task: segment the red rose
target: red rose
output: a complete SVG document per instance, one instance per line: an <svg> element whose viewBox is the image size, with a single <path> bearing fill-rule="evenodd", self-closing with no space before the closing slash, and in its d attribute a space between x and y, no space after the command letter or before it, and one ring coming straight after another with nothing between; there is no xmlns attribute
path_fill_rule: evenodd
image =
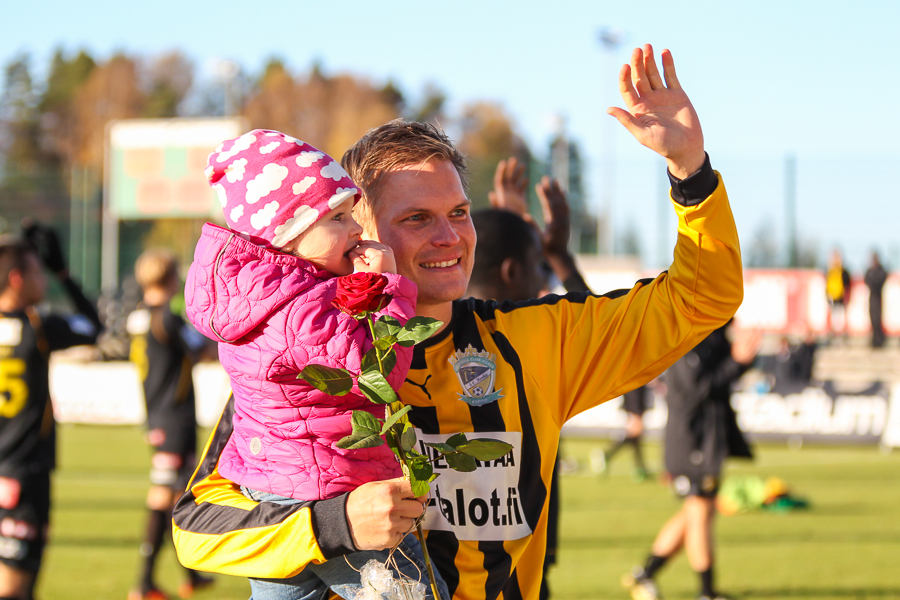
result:
<svg viewBox="0 0 900 600"><path fill-rule="evenodd" d="M376 312L383 309L391 300L393 296L383 293L389 279L380 273L360 272L338 278L335 299L331 302L334 307L354 317L365 313Z"/></svg>

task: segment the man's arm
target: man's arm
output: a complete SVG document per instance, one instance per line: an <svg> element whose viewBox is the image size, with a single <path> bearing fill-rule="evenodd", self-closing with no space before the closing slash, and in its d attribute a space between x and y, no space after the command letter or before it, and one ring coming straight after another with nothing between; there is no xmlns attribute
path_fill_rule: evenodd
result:
<svg viewBox="0 0 900 600"><path fill-rule="evenodd" d="M94 344L102 331L103 326L95 306L84 294L76 282L70 277L58 237L53 229L27 219L23 224L23 232L25 236L34 247L43 264L60 282L76 310L76 314L69 317L51 317L46 320L45 329L51 351L78 345L87 345Z"/></svg>
<svg viewBox="0 0 900 600"><path fill-rule="evenodd" d="M629 111L613 107L609 112L618 118L640 142L667 158L672 185L671 198L678 217L678 239L671 268L653 280L640 281L632 290L619 290L599 297L580 293L517 304L499 304L492 315L496 331L506 338L549 398L559 399L552 406L560 426L573 415L650 381L734 315L743 298L742 266L737 232L722 179L714 172L703 150L703 136L694 110L676 78L670 53L662 53L667 87L660 78L649 46L634 51L630 68L627 64L620 73L620 88ZM535 336L540 336L541 344L534 344Z"/></svg>
<svg viewBox="0 0 900 600"><path fill-rule="evenodd" d="M199 465L185 493L176 504L173 515L173 536L179 560L187 567L201 570L248 577L285 578L295 575L311 563L317 563L358 550L381 549L392 546L413 527L414 519L422 514L423 499L414 498L408 483L400 480L381 481L363 485L352 492L332 499L287 506L256 502L245 497L238 485L220 476L217 471L218 459L232 432L233 400L229 401L205 449Z"/></svg>

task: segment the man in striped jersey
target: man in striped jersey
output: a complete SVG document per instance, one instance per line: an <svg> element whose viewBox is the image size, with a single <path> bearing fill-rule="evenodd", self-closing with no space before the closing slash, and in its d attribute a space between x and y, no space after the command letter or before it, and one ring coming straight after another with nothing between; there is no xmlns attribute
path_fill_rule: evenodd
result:
<svg viewBox="0 0 900 600"><path fill-rule="evenodd" d="M561 425L574 415L651 380L732 316L742 300L742 273L737 233L721 178L711 169L697 115L677 79L671 54L664 50L662 78L649 45L634 51L631 63L620 72L620 86L627 109L609 110L641 143L667 158L679 235L671 268L655 279L638 282L634 288L599 296L583 292L515 303L459 299L466 290L473 263L475 236L464 185L464 158L441 132L426 124L394 121L367 133L341 161L364 195L355 212L368 237L392 246L400 273L418 284L418 314L439 319L446 324L435 336L416 347L407 381L400 391L422 442L442 441L455 432L472 432L512 443L514 452L471 473L458 473L437 460L431 498L415 498L403 480L373 482L335 499L283 507L253 503L216 471L217 458L231 431L231 412L227 409L211 439L202 464L175 510L175 539L181 561L189 567L251 577L290 578L309 564L354 551L388 547L396 543L424 510L428 548L456 600L538 599L546 544L548 493Z"/></svg>

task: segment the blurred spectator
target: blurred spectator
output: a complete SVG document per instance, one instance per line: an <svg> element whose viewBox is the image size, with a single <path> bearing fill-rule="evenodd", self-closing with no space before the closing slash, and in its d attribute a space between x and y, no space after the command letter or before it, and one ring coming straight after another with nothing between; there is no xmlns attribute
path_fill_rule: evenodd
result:
<svg viewBox="0 0 900 600"><path fill-rule="evenodd" d="M543 210L545 228L541 230L527 211L526 189L529 183L523 168L514 157L499 163L495 173L494 188L489 197L493 209L474 212L472 218L478 241L475 251L474 266L466 295L482 299L523 301L541 296L548 288L548 276L552 273L563 283L568 292L585 292L589 291L568 250L570 225L567 197L557 182L546 177L535 187ZM547 547L540 599L546 600L550 594L547 579L548 568L555 564L558 540L559 503L558 454L551 482L548 515Z"/></svg>
<svg viewBox="0 0 900 600"><path fill-rule="evenodd" d="M139 586L128 595L129 600L162 600L169 597L156 586L153 575L155 564L167 531L171 530L171 512L175 501L187 485L196 465L196 440L195 396L192 374L193 363L209 344L193 327L171 311L170 302L182 287L175 256L167 251L149 250L139 257L135 266L135 277L143 292L143 302L127 319L127 329L131 337L131 359L136 365L142 380L147 414L148 441L153 448L147 504L148 513L145 540L141 547L143 563ZM210 585L213 580L188 568L186 581L179 587L179 596L188 599L196 589Z"/></svg>
<svg viewBox="0 0 900 600"><path fill-rule="evenodd" d="M841 251L837 248L833 248L826 276L826 295L831 308L830 330L832 334L839 333L844 337L848 335L846 319L846 307L849 303L851 281L849 272L843 267Z"/></svg>
<svg viewBox="0 0 900 600"><path fill-rule="evenodd" d="M869 290L869 312L872 330L871 347L876 348L882 348L886 339L882 318L882 293L888 274L880 262L878 252L872 251L870 266L865 273L864 280Z"/></svg>
<svg viewBox="0 0 900 600"><path fill-rule="evenodd" d="M727 456L752 457L751 451L737 425L736 415L730 404L731 386L752 364L758 351L761 337L758 332L746 331L736 333L734 345L727 339L726 326L715 331L666 371L668 416L665 432L665 465L671 477L673 492L684 501L683 507L660 530L643 567L638 567L623 579L634 600L654 600L660 597L654 577L667 561L684 548L690 565L699 577L701 589L698 599L711 600L723 598L714 588L713 522L715 513L715 500L719 489L722 464Z"/></svg>
<svg viewBox="0 0 900 600"><path fill-rule="evenodd" d="M96 309L69 275L55 231L34 223L26 223L24 229L26 240L7 238L0 240L0 523L0 599L32 600L47 538L50 510L50 472L55 468L56 432L49 390L49 359L52 352L77 345L94 344L102 328ZM34 307L44 299L47 282L42 266L47 267L58 279L78 312L74 315L40 314Z"/></svg>

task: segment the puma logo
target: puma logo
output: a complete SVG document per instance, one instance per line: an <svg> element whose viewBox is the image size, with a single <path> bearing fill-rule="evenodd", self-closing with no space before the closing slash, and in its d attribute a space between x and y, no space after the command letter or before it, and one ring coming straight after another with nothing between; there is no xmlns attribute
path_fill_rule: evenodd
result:
<svg viewBox="0 0 900 600"><path fill-rule="evenodd" d="M421 388L424 393L425 393L429 400L432 400L432 396L428 391L426 387L428 381L432 376L430 373L426 378L424 382L420 384L415 382L408 378L407 377L405 381L417 387Z"/></svg>

